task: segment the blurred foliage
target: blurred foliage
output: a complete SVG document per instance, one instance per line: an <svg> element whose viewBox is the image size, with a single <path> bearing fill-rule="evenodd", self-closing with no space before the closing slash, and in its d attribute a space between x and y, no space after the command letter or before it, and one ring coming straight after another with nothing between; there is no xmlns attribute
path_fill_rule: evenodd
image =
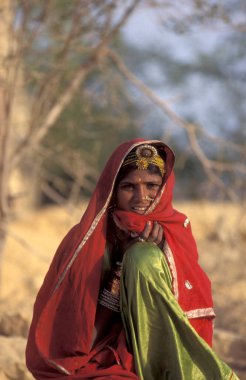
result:
<svg viewBox="0 0 246 380"><path fill-rule="evenodd" d="M152 43L139 46L124 38L124 34L116 35L110 45L121 56L132 71L156 92L169 99L175 111L183 118L205 130L212 131L216 137L222 137L241 144L245 136L245 87L243 82L245 75L246 45L244 36L239 29L241 23L235 23L237 12L243 5L237 0L237 9L232 7L232 1L226 1L223 8L217 2L189 0L183 7L168 0L164 1L144 1L144 5L160 9L156 12L162 25L162 38ZM148 101L121 75L110 61L106 59L98 64L88 75L77 93L45 137L39 153L41 166L39 176L61 195L67 198L71 192L75 182L85 195L91 192L101 169L110 153L120 142L138 136L163 139L172 146L177 156L176 171L181 190L176 192L179 197L213 197L218 195L216 188L207 177L201 164L191 150L187 134ZM112 29L124 5L119 2L105 1L85 1L76 0L72 2L53 0L34 2L22 0L18 2L19 6L16 19L16 28L25 24L25 39L27 48L23 50L26 84L32 100L32 128L37 129L61 93L65 93L74 74ZM236 149L229 151L224 146L201 135L198 140L209 158L221 162L236 162L241 156ZM212 26L215 38L218 25L226 27L226 32L218 35L213 44L206 47L206 32ZM221 177L225 184L235 181L236 173L222 172ZM187 47L190 51L190 56L179 56L178 52ZM241 189L243 180L239 178Z"/></svg>
<svg viewBox="0 0 246 380"><path fill-rule="evenodd" d="M88 194L97 180L98 176L113 148L126 140L139 136L139 111L138 106L128 99L127 88L121 82L121 78L114 72L113 68L108 69L108 72L95 72L91 74L85 83L81 91L64 111L55 125L48 133L44 140L44 144L46 149L46 156L44 162L45 169L51 174L65 177L68 170L66 162L69 162L69 166L71 177L76 177L76 170L81 170L76 163L83 162L83 166L87 167L86 176L89 182L87 186L85 180L83 184L84 194ZM72 172L72 167L74 163L74 172ZM68 190L64 196L68 196ZM56 191L60 190L56 187Z"/></svg>
<svg viewBox="0 0 246 380"><path fill-rule="evenodd" d="M63 111L59 118L46 135L39 149L39 181L47 183L58 195L69 198L72 193L73 185L77 184L84 194L89 194L92 190L100 171L113 148L123 141L139 135L139 107L130 95L127 87L121 77L112 64L101 62L96 68L89 73L70 103ZM101 42L114 27L115 19L113 2L103 1L97 1L92 3L88 1L75 1L68 3L64 1L43 1L35 3L20 1L18 12L17 23L23 25L25 17L27 24L25 35L28 49L23 49L25 82L32 101L32 128L37 130L49 111L55 103L60 94L65 93L74 75L80 68ZM122 44L120 38L115 35L115 46Z"/></svg>
<svg viewBox="0 0 246 380"><path fill-rule="evenodd" d="M151 39L144 44L133 43L128 39L128 48L123 52L126 63L130 70L156 93L167 102L174 111L184 120L197 127L196 139L208 159L227 164L235 163L235 170L225 170L217 173L225 185L234 187L237 194L241 200L245 195L246 190L245 181L245 174L238 173L236 164L245 161L246 115L245 101L246 95L245 81L246 77L246 45L245 34L234 27L228 16L225 21L208 14L199 25L198 19L190 25L184 19L185 26L179 31L180 20L167 23L163 26L163 35L155 35L155 43L151 43ZM165 116L165 112L152 106L150 101L141 99L142 110L148 110L148 115L143 126L145 137L155 136L166 141L171 145L176 154L176 174L178 183L182 191L176 190L178 196L197 198L206 197L214 199L224 198L225 194L221 192L207 176L203 167L193 152L186 132ZM152 22L159 17L158 13L154 16L149 14ZM141 14L143 22L148 24L147 16ZM231 13L232 20L238 10L233 9ZM226 141L232 143L231 147L224 145Z"/></svg>

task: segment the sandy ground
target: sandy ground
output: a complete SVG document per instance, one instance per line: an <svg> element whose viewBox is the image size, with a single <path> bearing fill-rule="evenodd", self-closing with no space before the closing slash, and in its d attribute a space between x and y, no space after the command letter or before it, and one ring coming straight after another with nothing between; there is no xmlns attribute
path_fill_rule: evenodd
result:
<svg viewBox="0 0 246 380"><path fill-rule="evenodd" d="M30 212L24 211L18 219L11 223L3 261L1 278L0 351L4 346L4 353L0 354L0 380L21 380L32 379L25 369L24 358L25 339L31 318L34 300L57 246L62 238L71 226L78 221L84 207L80 206L76 211L53 207ZM216 314L215 331L215 349L225 361L232 366L242 380L246 379L246 271L245 253L246 249L246 214L241 206L230 204L190 203L176 203L176 208L185 213L191 221L193 232L196 238L200 255L200 263L207 272L212 280ZM13 343L16 349L13 353Z"/></svg>

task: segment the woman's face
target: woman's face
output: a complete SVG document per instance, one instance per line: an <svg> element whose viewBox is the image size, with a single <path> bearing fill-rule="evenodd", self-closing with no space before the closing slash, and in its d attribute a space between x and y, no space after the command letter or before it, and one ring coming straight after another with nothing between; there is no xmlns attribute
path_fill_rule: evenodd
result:
<svg viewBox="0 0 246 380"><path fill-rule="evenodd" d="M116 191L116 204L118 209L128 211L135 212L140 214L144 214L156 196L162 184L162 177L147 170L140 170L136 169L128 173L119 183L118 187Z"/></svg>

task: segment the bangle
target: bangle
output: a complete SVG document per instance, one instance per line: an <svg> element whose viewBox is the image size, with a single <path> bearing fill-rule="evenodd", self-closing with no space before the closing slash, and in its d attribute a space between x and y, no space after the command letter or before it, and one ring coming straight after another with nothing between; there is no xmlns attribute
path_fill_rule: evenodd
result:
<svg viewBox="0 0 246 380"><path fill-rule="evenodd" d="M116 312L120 312L120 278L122 270L122 263L120 262L116 262L115 266L111 273L107 284L100 292L98 301L101 305L106 307Z"/></svg>
<svg viewBox="0 0 246 380"><path fill-rule="evenodd" d="M100 293L98 301L100 305L104 306L111 310L115 312L120 312L120 299L119 295L115 295L113 294L105 288L100 292Z"/></svg>

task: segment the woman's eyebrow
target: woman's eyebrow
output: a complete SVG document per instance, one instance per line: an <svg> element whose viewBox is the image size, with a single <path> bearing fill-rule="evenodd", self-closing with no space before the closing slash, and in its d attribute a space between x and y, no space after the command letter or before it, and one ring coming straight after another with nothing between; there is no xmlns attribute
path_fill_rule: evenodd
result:
<svg viewBox="0 0 246 380"><path fill-rule="evenodd" d="M124 178L121 182L120 180L120 184L134 184L135 182L131 180L124 180ZM136 183L138 183L137 181Z"/></svg>
<svg viewBox="0 0 246 380"><path fill-rule="evenodd" d="M144 184L142 183L146 184L151 183L160 185L161 184L161 180L157 179L141 180L142 181L135 180L137 181L124 179L121 182L120 180L120 184L137 184L139 183Z"/></svg>

